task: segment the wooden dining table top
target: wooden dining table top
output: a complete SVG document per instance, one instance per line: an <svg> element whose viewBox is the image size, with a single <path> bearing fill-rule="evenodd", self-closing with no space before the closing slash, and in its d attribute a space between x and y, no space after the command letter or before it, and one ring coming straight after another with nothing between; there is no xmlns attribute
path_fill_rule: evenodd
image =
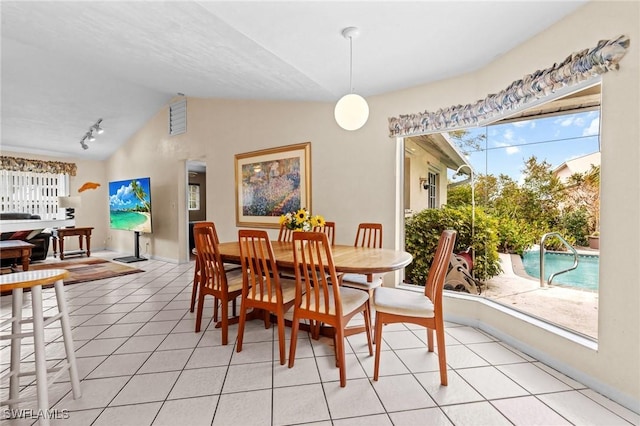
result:
<svg viewBox="0 0 640 426"><path fill-rule="evenodd" d="M338 273L347 273L370 274L390 272L401 269L410 264L413 259L412 255L404 251L388 249L357 247L346 245L331 245L335 268ZM294 269L293 257L293 244L289 242L271 241L278 267ZM219 249L223 262L240 264L239 242L235 241L219 243Z"/></svg>

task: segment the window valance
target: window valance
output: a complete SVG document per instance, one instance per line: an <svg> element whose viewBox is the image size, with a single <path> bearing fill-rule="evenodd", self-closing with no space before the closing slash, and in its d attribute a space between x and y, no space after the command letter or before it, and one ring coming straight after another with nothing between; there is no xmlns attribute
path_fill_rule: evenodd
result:
<svg viewBox="0 0 640 426"><path fill-rule="evenodd" d="M539 70L512 83L505 89L496 94L492 94L472 104L453 106L433 112L427 112L404 115L389 118L390 137L417 135L438 131L446 131L476 125L522 107L546 96L560 89L572 86L611 70L618 70L618 63L625 54L630 42L627 36L622 35L612 40L601 40L595 47L574 53L561 62L543 70Z"/></svg>
<svg viewBox="0 0 640 426"><path fill-rule="evenodd" d="M77 165L74 163L70 163L19 158L4 156L0 156L0 169L6 170L17 171L41 173L63 174L67 174L70 176L75 176L77 171Z"/></svg>

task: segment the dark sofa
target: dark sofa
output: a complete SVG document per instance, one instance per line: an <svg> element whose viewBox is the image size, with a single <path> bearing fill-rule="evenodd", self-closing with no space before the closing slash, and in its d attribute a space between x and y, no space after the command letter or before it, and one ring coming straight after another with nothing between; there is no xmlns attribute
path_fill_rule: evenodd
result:
<svg viewBox="0 0 640 426"><path fill-rule="evenodd" d="M48 253L51 236L51 233L38 228L37 229L12 232L2 232L0 235L0 240L7 240L16 239L25 241L34 245L32 252L31 261L37 261L46 259ZM29 213L0 213L0 221L5 220L39 220L42 218L38 215L33 215ZM4 267L14 263L14 259L6 259L2 258L2 266Z"/></svg>

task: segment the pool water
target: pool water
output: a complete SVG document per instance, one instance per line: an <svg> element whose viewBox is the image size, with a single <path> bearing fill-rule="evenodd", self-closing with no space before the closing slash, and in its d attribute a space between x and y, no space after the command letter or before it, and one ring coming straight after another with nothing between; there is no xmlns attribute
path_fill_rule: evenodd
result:
<svg viewBox="0 0 640 426"><path fill-rule="evenodd" d="M578 267L572 271L558 275L553 279L552 284L556 284L570 286L584 289L598 291L599 263L599 256L595 255L578 255ZM573 254L550 252L545 252L544 257L545 277L545 281L554 273L569 268L573 265ZM536 250L525 252L522 257L523 265L528 275L540 279L540 252Z"/></svg>

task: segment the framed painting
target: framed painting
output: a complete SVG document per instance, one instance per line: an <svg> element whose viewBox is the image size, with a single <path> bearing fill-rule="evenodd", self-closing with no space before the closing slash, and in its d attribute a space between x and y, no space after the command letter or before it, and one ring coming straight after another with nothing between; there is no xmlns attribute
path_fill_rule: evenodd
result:
<svg viewBox="0 0 640 426"><path fill-rule="evenodd" d="M311 209L311 142L303 143L256 151L235 155L236 225L241 226L266 227L278 228L280 215L303 208Z"/></svg>

